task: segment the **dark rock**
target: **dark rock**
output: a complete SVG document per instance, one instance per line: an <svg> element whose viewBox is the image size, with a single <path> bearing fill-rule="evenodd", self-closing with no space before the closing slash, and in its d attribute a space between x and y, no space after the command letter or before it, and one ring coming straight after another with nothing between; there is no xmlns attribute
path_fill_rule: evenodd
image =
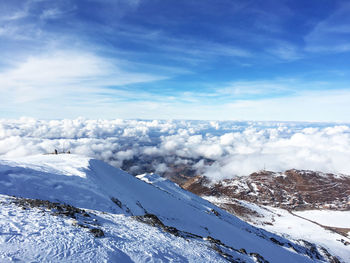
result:
<svg viewBox="0 0 350 263"><path fill-rule="evenodd" d="M122 208L122 205L121 201L114 197L111 198L112 202L114 202L118 207Z"/></svg>
<svg viewBox="0 0 350 263"><path fill-rule="evenodd" d="M242 249L239 249L239 252L243 254L247 254L246 250L244 248L240 248Z"/></svg>
<svg viewBox="0 0 350 263"><path fill-rule="evenodd" d="M99 238L104 236L104 232L100 229L97 228L93 228L88 231L94 235L94 237L95 237Z"/></svg>
<svg viewBox="0 0 350 263"><path fill-rule="evenodd" d="M283 245L285 244L272 237L270 239L272 242L281 246L285 246Z"/></svg>
<svg viewBox="0 0 350 263"><path fill-rule="evenodd" d="M214 209L211 209L211 211L214 215L219 216L220 216L219 212Z"/></svg>

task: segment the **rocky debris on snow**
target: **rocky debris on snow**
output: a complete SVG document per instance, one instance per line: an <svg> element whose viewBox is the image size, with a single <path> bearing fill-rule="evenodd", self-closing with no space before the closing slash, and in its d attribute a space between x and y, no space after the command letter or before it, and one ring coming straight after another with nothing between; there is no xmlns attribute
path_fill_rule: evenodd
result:
<svg viewBox="0 0 350 263"><path fill-rule="evenodd" d="M113 198L112 196L111 201L114 203L120 208L128 214L132 215L132 214L129 208L118 199L114 197Z"/></svg>
<svg viewBox="0 0 350 263"><path fill-rule="evenodd" d="M337 240L339 241L345 245L346 246L350 245L350 242L347 241L343 239L339 239L341 240Z"/></svg>
<svg viewBox="0 0 350 263"><path fill-rule="evenodd" d="M254 233L258 236L267 240L269 240L277 245L290 249L294 250L297 254L303 254L307 256L313 260L318 260L327 262L338 263L339 262L338 258L332 255L323 247L307 241L301 239L297 240L293 243L288 241L287 242L276 235L270 236L272 234L262 229L258 229Z"/></svg>
<svg viewBox="0 0 350 263"><path fill-rule="evenodd" d="M236 249L225 244L221 242L221 241L210 236L204 237L191 233L184 231L178 230L177 228L165 225L156 215L147 213L141 216L134 216L135 219L141 222L145 223L154 227L159 227L164 231L176 236L181 237L188 240L193 239L206 240L209 244L208 246L217 252L223 257L230 262L245 262L244 257L250 256L256 260L258 254L258 258L262 260L256 262L269 263L262 256L257 253L252 253L248 254L244 248Z"/></svg>
<svg viewBox="0 0 350 263"><path fill-rule="evenodd" d="M94 216L83 209L77 208L73 206L67 204L63 204L56 202L52 202L47 200L33 199L17 197L13 197L11 200L12 203L15 204L23 209L28 209L37 208L45 212L49 212L55 216L63 216L71 218L77 220L72 224L80 227L89 229L89 232L93 234L95 238L96 237L104 237L104 232L100 229L95 227L97 224L95 219L90 219Z"/></svg>
<svg viewBox="0 0 350 263"><path fill-rule="evenodd" d="M329 263L341 263L337 257L331 255L328 251L328 250L323 247L317 246L314 244L305 240L298 240L298 243L302 244L303 246L307 248L307 252L306 252L310 258L320 260L324 260L325 257Z"/></svg>
<svg viewBox="0 0 350 263"><path fill-rule="evenodd" d="M104 233L101 229L97 228L92 228L88 231L94 235L94 236L100 238L98 237L103 237L104 235Z"/></svg>
<svg viewBox="0 0 350 263"><path fill-rule="evenodd" d="M161 228L163 231L167 232L176 236L187 237L191 236L191 237L196 235L188 233L187 233L183 231L180 231L174 227L164 225L163 223L156 215L147 213L141 216L134 216L135 219L139 221L147 224L152 226Z"/></svg>
<svg viewBox="0 0 350 263"><path fill-rule="evenodd" d="M269 263L263 256L258 253L250 252L248 254L245 248L237 249L229 246L225 244L219 240L214 238L210 236L204 237L187 232L179 230L173 227L167 226L159 219L155 214L147 214L140 216L134 216L135 219L141 222L145 223L154 227L158 227L162 229L162 230L171 234L177 236L187 239L191 238L196 239L202 239L207 241L210 243L210 247L219 253L219 254L230 262L245 262L239 257L236 255L246 255L252 258L257 262L262 263ZM297 245L290 242L284 242L281 238L276 235L271 237L271 233L267 233L269 232L259 229L255 234L260 237L270 241L275 244L279 246L285 247L293 250L297 253L306 255L313 260L317 260L334 263L341 263L336 257L331 255L325 248L316 245L310 242L303 240L297 240Z"/></svg>
<svg viewBox="0 0 350 263"><path fill-rule="evenodd" d="M86 217L90 217L90 216L86 211L67 204L63 204L56 202L51 202L46 200L34 199L15 197L12 202L17 205L21 207L22 207L22 209L34 208L34 207L53 212L53 215L62 215L75 219L77 218L77 214Z"/></svg>
<svg viewBox="0 0 350 263"><path fill-rule="evenodd" d="M185 259L195 257L202 254L191 255L192 246L198 246L199 251L206 253L218 261L229 261L257 262L258 253L271 262L280 262L281 258L293 262L308 262L313 261L306 252L307 248L283 237L261 230L244 222L195 195L186 191L169 181L159 177L143 176L150 182L155 182L154 186L100 161L73 155L41 155L26 158L22 160L4 160L1 164L1 178L0 188L2 194L20 196L28 198L48 199L54 202L61 200L66 204L70 204L66 211L58 203L52 210L44 207L51 207L51 202L45 204L35 201L32 208L23 201L29 207L22 210L11 203L11 210L17 213L35 216L38 222L41 218L49 219L46 224L57 234L56 223L49 223L59 221L60 228L59 236L67 237L74 242L74 235L79 234L85 241L77 245L77 247L89 240L96 249L103 244L104 249L110 251L110 241L114 241L116 247L124 249L122 255L126 254L144 258L145 251L153 244L155 248L152 255L158 255L164 245L169 252L166 256L173 254L173 251L188 252ZM126 247L131 243L136 247L143 247L136 252L132 249L125 252ZM6 222L12 218L7 219L6 216L14 213L6 210L2 215ZM92 235L102 236L102 232L106 237L100 240L95 240ZM38 225L38 234L42 234L45 229ZM289 241L299 252L294 252L291 246L286 246ZM272 241L271 236L284 245L282 246ZM9 244L14 250L18 251L17 245ZM189 244L189 250L183 248L182 244ZM337 245L343 249L344 245L337 240ZM20 251L21 255L27 256L28 251ZM39 237L33 236L32 242L36 242ZM66 212L62 214L56 213L61 209ZM182 246L175 245L171 248L174 241ZM154 240L149 240L149 236L155 236ZM132 240L124 238L133 235ZM93 230L90 234L90 230L96 228L103 231ZM87 212L88 216L83 216L82 212ZM77 206L85 209L75 210ZM347 258L347 254L341 254L342 257ZM156 260L164 256L155 256ZM16 224L10 228L16 229ZM217 216L213 210L219 212ZM127 207L131 210L128 214ZM74 228L72 224L80 228Z"/></svg>

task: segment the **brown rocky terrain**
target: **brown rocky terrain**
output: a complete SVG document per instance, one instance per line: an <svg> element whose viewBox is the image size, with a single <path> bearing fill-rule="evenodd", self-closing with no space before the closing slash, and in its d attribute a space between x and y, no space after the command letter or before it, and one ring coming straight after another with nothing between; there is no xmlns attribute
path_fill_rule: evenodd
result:
<svg viewBox="0 0 350 263"><path fill-rule="evenodd" d="M228 210L239 212L238 210L243 208L235 207L233 200L242 200L261 205L266 205L291 210L329 209L342 210L350 210L350 177L318 172L292 169L281 173L276 173L268 171L260 171L244 177L238 177L231 179L227 179L217 182L210 182L208 178L199 176L193 177L188 177L186 182L183 183L183 175L181 178L180 186L200 196L208 196L219 197L223 200L231 200L226 205L232 206L228 209L223 201L220 206Z"/></svg>

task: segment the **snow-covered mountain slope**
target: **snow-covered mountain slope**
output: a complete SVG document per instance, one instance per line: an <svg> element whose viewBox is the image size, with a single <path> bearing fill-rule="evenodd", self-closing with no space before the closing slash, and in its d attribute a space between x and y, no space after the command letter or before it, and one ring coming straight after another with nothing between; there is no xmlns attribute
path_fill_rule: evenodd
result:
<svg viewBox="0 0 350 263"><path fill-rule="evenodd" d="M240 217L256 226L285 237L292 240L304 240L326 248L331 254L339 256L343 262L350 262L350 211L315 210L298 212L289 211L279 208L259 205L247 202L220 197L213 197L206 196L205 199L221 207L232 206L232 205L239 206L241 210L246 209Z"/></svg>
<svg viewBox="0 0 350 263"><path fill-rule="evenodd" d="M187 260L191 262L226 262L226 260L215 251L209 248L204 240L191 240L190 242L183 238L166 233L159 229L132 219L122 214L118 215L96 211L87 211L98 223L98 227L103 229L105 236L101 238L94 238L86 228L76 226L78 220L67 217L54 216L49 213L43 213L41 209L21 209L5 196L1 195L0 200L1 204L0 215L0 262L4 263L9 262L123 262L182 262Z"/></svg>
<svg viewBox="0 0 350 263"><path fill-rule="evenodd" d="M236 262L318 262L335 260L325 249L300 242L293 242L248 224L195 195L184 190L173 183L154 175L141 178L155 184L147 183L103 162L75 155L40 155L17 160L0 160L0 192L1 196L0 231L0 262L15 260L23 261L58 262L129 262L162 261L183 262L222 262L229 261ZM94 238L101 233L102 239Z"/></svg>
<svg viewBox="0 0 350 263"><path fill-rule="evenodd" d="M301 211L295 212L293 213L297 215L308 220L316 222L319 224L327 226L342 228L348 228L350 233L350 211L345 211L323 210L309 210L307 211Z"/></svg>
<svg viewBox="0 0 350 263"><path fill-rule="evenodd" d="M245 177L238 177L215 182L210 182L207 178L199 176L188 179L181 187L199 195L212 203L252 224L291 239L302 239L327 248L331 253L339 256L346 262L350 262L350 204L349 200L350 180L348 176L311 171L297 170L294 169L279 173L275 173L267 171L261 171Z"/></svg>

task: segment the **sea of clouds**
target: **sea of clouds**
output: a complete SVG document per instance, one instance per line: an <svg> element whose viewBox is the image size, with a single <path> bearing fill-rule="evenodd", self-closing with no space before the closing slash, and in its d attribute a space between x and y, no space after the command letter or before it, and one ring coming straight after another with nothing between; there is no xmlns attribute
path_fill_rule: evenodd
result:
<svg viewBox="0 0 350 263"><path fill-rule="evenodd" d="M287 169L307 169L320 171L346 174L350 175L350 124L328 123L268 122L209 121L141 120L90 120L82 118L71 120L38 120L30 118L22 118L15 120L0 119L0 158L6 158L48 153L57 150L90 156L108 162L113 165L125 169L133 174L148 172L155 172L162 174L179 167L186 167L196 174L205 175L213 179L220 179L246 175L264 169L274 171L283 171Z"/></svg>

